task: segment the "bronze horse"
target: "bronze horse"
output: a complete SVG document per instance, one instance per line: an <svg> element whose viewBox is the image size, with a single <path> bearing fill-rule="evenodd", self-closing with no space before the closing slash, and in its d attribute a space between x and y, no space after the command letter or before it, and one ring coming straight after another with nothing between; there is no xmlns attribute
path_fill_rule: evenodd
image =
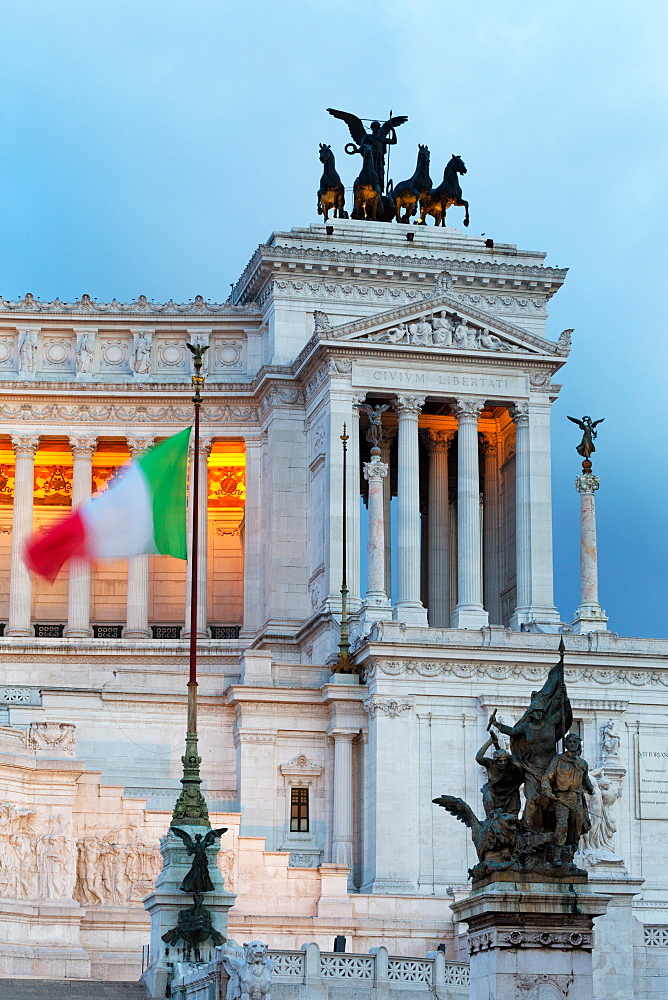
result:
<svg viewBox="0 0 668 1000"><path fill-rule="evenodd" d="M376 220L379 212L383 211L382 194L379 179L374 166L374 151L370 145L366 144L362 147L363 163L362 170L356 179L353 186L354 200L354 209L352 215L352 219Z"/></svg>
<svg viewBox="0 0 668 1000"><path fill-rule="evenodd" d="M462 198L462 191L456 174L463 174L467 172L463 160L454 154L444 169L443 183L420 198L420 225L426 225L426 215L434 216L435 226L445 226L445 218L447 209L452 205L465 207L466 212L464 222L466 228L469 224L469 203Z"/></svg>
<svg viewBox="0 0 668 1000"><path fill-rule="evenodd" d="M317 210L319 215L324 215L324 221L328 222L328 214L331 209L335 218L348 218L344 210L345 198L344 186L335 168L335 158L330 146L321 143L319 157L324 167L318 192L318 203Z"/></svg>
<svg viewBox="0 0 668 1000"><path fill-rule="evenodd" d="M416 168L412 177L408 180L400 182L392 192L396 222L409 223L410 218L417 213L418 202L430 192L432 187L432 182L429 172L430 152L426 145L419 144ZM400 219L400 212L403 207L404 215Z"/></svg>

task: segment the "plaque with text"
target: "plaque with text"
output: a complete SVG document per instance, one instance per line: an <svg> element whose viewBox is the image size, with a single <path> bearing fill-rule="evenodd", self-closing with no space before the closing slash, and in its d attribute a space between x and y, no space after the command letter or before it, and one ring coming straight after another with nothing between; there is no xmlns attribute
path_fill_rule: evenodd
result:
<svg viewBox="0 0 668 1000"><path fill-rule="evenodd" d="M528 376L489 371L465 371L423 367L413 368L396 364L378 364L353 362L352 373L352 385L356 387L404 392L411 391L424 394L441 394L453 397L464 396L481 396L488 400L496 398L506 401L529 396Z"/></svg>
<svg viewBox="0 0 668 1000"><path fill-rule="evenodd" d="M638 735L637 740L638 768L638 814L640 819L659 819L668 820L668 730L661 735Z"/></svg>

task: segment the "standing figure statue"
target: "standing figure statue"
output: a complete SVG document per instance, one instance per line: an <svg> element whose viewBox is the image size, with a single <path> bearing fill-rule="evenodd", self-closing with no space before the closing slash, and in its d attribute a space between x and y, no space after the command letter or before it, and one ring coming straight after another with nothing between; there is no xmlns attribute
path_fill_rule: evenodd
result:
<svg viewBox="0 0 668 1000"><path fill-rule="evenodd" d="M563 863L562 852L566 852L566 860L570 862L577 849L580 838L590 830L590 819L584 792L594 795L594 791L586 763L580 755L582 748L582 741L576 733L569 733L564 739L564 751L554 757L542 778L541 783L543 794L554 801L553 809L556 822L556 827L553 838L554 847L553 864L559 868Z"/></svg>
<svg viewBox="0 0 668 1000"><path fill-rule="evenodd" d="M92 343L93 339L92 335L86 331L77 335L76 354L76 363L77 373L84 374L90 374L93 369L94 355Z"/></svg>
<svg viewBox="0 0 668 1000"><path fill-rule="evenodd" d="M195 835L194 841L187 832L172 825L169 829L184 842L189 855L194 856L191 868L185 877L180 887L181 891L194 894L214 891L215 887L209 874L209 863L206 851L223 833L227 832L227 828L221 828L216 830L210 829L204 837L200 834Z"/></svg>
<svg viewBox="0 0 668 1000"><path fill-rule="evenodd" d="M527 826L536 833L543 833L550 829L551 802L546 801L541 779L554 757L558 741L562 739L572 724L572 711L565 687L563 658L564 650L563 639L560 645L560 660L550 671L542 690L532 693L529 708L512 728L496 720L494 714L488 723L510 738L511 753L519 760L525 769L524 793L526 801L523 813L523 818Z"/></svg>
<svg viewBox="0 0 668 1000"><path fill-rule="evenodd" d="M585 415L581 420L568 416L568 419L577 425L583 432L583 437L581 443L576 448L577 453L581 455L585 460L589 460L591 455L595 450L594 440L597 436L596 426L605 420L605 417L593 422L590 416Z"/></svg>
<svg viewBox="0 0 668 1000"><path fill-rule="evenodd" d="M520 786L524 780L524 770L520 762L509 753L501 748L495 733L491 733L490 737L476 755L476 762L487 770L488 779L482 788L483 805L486 816L490 817L494 810L501 810L501 812L518 816L520 809ZM495 747L492 757L484 756L491 745Z"/></svg>
<svg viewBox="0 0 668 1000"><path fill-rule="evenodd" d="M353 114L329 108L327 110L332 116L341 120L347 124L354 143L347 144L345 148L347 153L352 154L359 153L364 156L364 146L370 147L372 152L374 170L378 177L381 193L385 191L385 160L387 148L397 143L396 128L408 120L407 116L398 116L392 117L382 124L377 121L371 122L371 131L367 132L361 119Z"/></svg>
<svg viewBox="0 0 668 1000"><path fill-rule="evenodd" d="M390 408L390 404L379 404L373 407L367 404L357 404L358 410L367 414L369 419L369 427L366 436L366 440L375 448L379 448L382 437L382 414Z"/></svg>

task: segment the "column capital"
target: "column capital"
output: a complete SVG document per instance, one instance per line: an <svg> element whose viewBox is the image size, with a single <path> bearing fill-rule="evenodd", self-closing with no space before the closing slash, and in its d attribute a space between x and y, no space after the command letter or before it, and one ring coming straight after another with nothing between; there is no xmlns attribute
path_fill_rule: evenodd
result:
<svg viewBox="0 0 668 1000"><path fill-rule="evenodd" d="M477 422L481 412L484 407L484 401L478 398L466 397L458 397L455 402L454 412L458 421Z"/></svg>
<svg viewBox="0 0 668 1000"><path fill-rule="evenodd" d="M387 476L388 470L388 465L378 460L373 460L363 465L364 477L367 480L381 480Z"/></svg>
<svg viewBox="0 0 668 1000"><path fill-rule="evenodd" d="M354 409L359 405L364 403L368 394L367 390L355 390L352 394L352 402Z"/></svg>
<svg viewBox="0 0 668 1000"><path fill-rule="evenodd" d="M529 404L525 400L520 402L515 402L510 409L512 419L516 426L528 426L529 418Z"/></svg>
<svg viewBox="0 0 668 1000"><path fill-rule="evenodd" d="M418 416L424 404L426 397L421 395L399 393L396 397L394 405L395 410L401 415Z"/></svg>
<svg viewBox="0 0 668 1000"><path fill-rule="evenodd" d="M200 459L208 459L213 445L213 437L200 437L199 444L199 455ZM192 438L189 447L189 457L192 457L194 450L194 444Z"/></svg>
<svg viewBox="0 0 668 1000"><path fill-rule="evenodd" d="M97 438L93 436L70 436L69 441L72 453L75 458L92 458L97 446Z"/></svg>
<svg viewBox="0 0 668 1000"><path fill-rule="evenodd" d="M358 729L330 728L327 734L329 736L336 742L352 742L359 734L360 730Z"/></svg>
<svg viewBox="0 0 668 1000"><path fill-rule="evenodd" d="M39 445L40 437L37 435L12 435L12 444L16 457L34 457Z"/></svg>
<svg viewBox="0 0 668 1000"><path fill-rule="evenodd" d="M600 483L600 478L592 473L585 473L575 478L575 487L577 492L581 494L592 494L599 489Z"/></svg>
<svg viewBox="0 0 668 1000"><path fill-rule="evenodd" d="M495 436L493 437L483 433L479 433L479 446L484 455L495 455L498 450L498 442Z"/></svg>
<svg viewBox="0 0 668 1000"><path fill-rule="evenodd" d="M126 436L126 440L131 456L136 457L142 454L153 447L155 439L151 436Z"/></svg>
<svg viewBox="0 0 668 1000"><path fill-rule="evenodd" d="M398 426L383 426L379 445L381 448L390 448L397 434L398 430Z"/></svg>
<svg viewBox="0 0 668 1000"><path fill-rule="evenodd" d="M447 454L451 443L455 436L455 430L440 430L432 428L423 428L420 432L423 441L426 446L429 453L436 453L443 452Z"/></svg>

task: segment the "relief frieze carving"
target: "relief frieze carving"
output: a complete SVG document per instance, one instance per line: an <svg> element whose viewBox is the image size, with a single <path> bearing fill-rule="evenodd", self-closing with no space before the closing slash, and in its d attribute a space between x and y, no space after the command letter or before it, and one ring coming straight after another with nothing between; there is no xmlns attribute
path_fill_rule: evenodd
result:
<svg viewBox="0 0 668 1000"><path fill-rule="evenodd" d="M464 679L480 676L496 680L522 679L533 683L544 680L546 671L543 667L524 664L492 663L470 661L406 660L380 660L372 657L365 666L365 683L380 674L395 676L416 674L423 677L431 677L449 675ZM651 669L635 670L624 668L576 668L566 668L566 678L572 682L591 682L605 686L616 684L624 684L635 687L648 685L668 687L668 670L659 671Z"/></svg>
<svg viewBox="0 0 668 1000"><path fill-rule="evenodd" d="M173 425L187 423L192 417L192 407L175 405L157 406L102 404L98 405L24 404L7 404L0 405L0 416L9 421L52 421L132 424L139 423ZM235 404L225 404L217 406L202 406L202 423L233 423L258 422L258 406Z"/></svg>

